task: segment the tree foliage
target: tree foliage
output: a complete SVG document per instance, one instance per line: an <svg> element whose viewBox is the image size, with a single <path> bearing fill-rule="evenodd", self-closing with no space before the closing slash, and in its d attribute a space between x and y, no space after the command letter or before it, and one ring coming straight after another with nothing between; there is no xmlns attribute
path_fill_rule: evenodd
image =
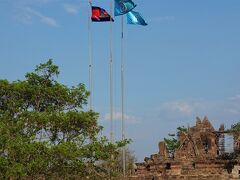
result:
<svg viewBox="0 0 240 180"><path fill-rule="evenodd" d="M129 141L118 142L115 144L110 143L105 137L99 137L99 133L103 128L97 124L98 113L91 111L84 111L84 107L87 103L87 99L90 93L86 89L83 83L73 87L68 87L56 81L59 72L58 67L49 60L48 62L37 66L34 72L27 73L24 80L20 80L12 82L5 80L0 80L0 179L22 179L29 178L36 179L41 178L50 179L54 179L58 178L62 179L75 178L84 179L88 178L93 179L106 179L107 176L112 173L111 167L100 166L104 162L109 162L114 161L112 157L118 155L118 147L124 146Z"/></svg>
<svg viewBox="0 0 240 180"><path fill-rule="evenodd" d="M228 131L235 133L240 133L240 122L237 123L232 125L230 130Z"/></svg>
<svg viewBox="0 0 240 180"><path fill-rule="evenodd" d="M180 141L176 138L172 137L170 138L164 138L164 140L166 144L170 157L174 158L174 154L176 150L180 145ZM181 133L187 133L188 129L183 126L182 127L178 127L177 130L177 135L179 135Z"/></svg>
<svg viewBox="0 0 240 180"><path fill-rule="evenodd" d="M187 133L188 131L188 129L184 126L181 127L180 125L177 129L177 133L179 134L180 133Z"/></svg>

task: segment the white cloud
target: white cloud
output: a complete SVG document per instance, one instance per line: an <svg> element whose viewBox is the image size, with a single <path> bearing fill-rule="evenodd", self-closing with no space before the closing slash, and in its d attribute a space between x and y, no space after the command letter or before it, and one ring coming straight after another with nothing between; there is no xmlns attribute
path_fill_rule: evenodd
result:
<svg viewBox="0 0 240 180"><path fill-rule="evenodd" d="M21 11L21 13L19 12L14 15L14 18L19 22L26 24L32 24L33 18L31 14L29 14L26 10L22 10L24 11Z"/></svg>
<svg viewBox="0 0 240 180"><path fill-rule="evenodd" d="M13 0L12 3L20 5L24 5L22 6L27 5L42 5L54 2L55 1L57 0L20 0L22 1Z"/></svg>
<svg viewBox="0 0 240 180"><path fill-rule="evenodd" d="M172 101L174 102L166 102L160 105L160 109L164 111L165 109L165 111L176 112L181 113L187 115L191 115L193 111L193 106L187 102L175 101L176 102Z"/></svg>
<svg viewBox="0 0 240 180"><path fill-rule="evenodd" d="M240 95L236 95L236 96L228 98L225 104L224 103L224 108L225 112L227 112L233 114L240 115Z"/></svg>
<svg viewBox="0 0 240 180"><path fill-rule="evenodd" d="M183 100L181 101L173 101L165 102L161 104L159 109L163 112L163 111L171 113L175 113L187 116L191 116L192 115L196 112L205 110L207 102L199 100L190 100L192 101L187 100Z"/></svg>
<svg viewBox="0 0 240 180"><path fill-rule="evenodd" d="M228 98L229 100L234 101L240 101L240 95L238 93L238 95Z"/></svg>
<svg viewBox="0 0 240 180"><path fill-rule="evenodd" d="M206 116L208 116L215 125L218 125L222 123L226 123L226 125L229 125L239 120L240 118L240 96L236 94L236 96L219 100L180 100L165 102L160 104L160 105L154 113L157 114L157 118L164 121L164 122L169 121L171 121L177 123L188 123L194 121L195 117L197 116L201 117Z"/></svg>
<svg viewBox="0 0 240 180"><path fill-rule="evenodd" d="M63 4L63 7L64 9L67 13L75 15L76 14L79 12L79 7L80 9L79 5L71 4Z"/></svg>
<svg viewBox="0 0 240 180"><path fill-rule="evenodd" d="M28 24L32 23L33 17L35 17L39 18L41 22L48 25L49 26L53 27L57 27L58 25L55 19L52 18L44 15L41 13L37 11L32 9L33 8L26 7L25 9L24 7L24 11L21 13L22 14L18 16L18 20L19 20L24 23Z"/></svg>
<svg viewBox="0 0 240 180"><path fill-rule="evenodd" d="M32 24L35 20L39 20L39 21L52 27L56 27L58 26L57 22L54 18L47 16L40 12L35 10L36 8L38 9L43 7L43 6L45 7L51 3L52 3L58 0L23 0L19 1L15 0L13 0L9 2L12 6L14 14L13 15L14 18L19 22L26 24Z"/></svg>
<svg viewBox="0 0 240 180"><path fill-rule="evenodd" d="M124 115L124 121L125 119L126 123L131 124L136 124L140 123L139 118L136 117L131 115L125 114ZM122 117L122 113L120 112L114 112L113 115L113 120L117 121L121 121ZM109 122L110 118L110 113L107 113L105 114L103 119L106 120L108 120Z"/></svg>

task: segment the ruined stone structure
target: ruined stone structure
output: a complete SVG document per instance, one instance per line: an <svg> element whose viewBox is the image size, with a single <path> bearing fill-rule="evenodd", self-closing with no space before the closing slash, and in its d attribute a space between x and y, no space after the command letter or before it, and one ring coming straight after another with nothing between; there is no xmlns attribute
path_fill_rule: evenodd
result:
<svg viewBox="0 0 240 180"><path fill-rule="evenodd" d="M150 158L145 158L143 163L138 163L137 167L129 179L134 180L145 180L180 179L224 179L240 179L240 158L238 157L229 160L221 158L224 153L224 126L222 125L220 126L219 131L215 131L212 125L209 121L207 117L202 120L197 117L196 125L190 128L189 127L187 132L182 132L178 133L178 140L180 141L180 145L175 152L173 157L169 155L168 151L167 146L164 141L159 143L159 154L151 155ZM240 138L235 141L235 147L240 148Z"/></svg>
<svg viewBox="0 0 240 180"><path fill-rule="evenodd" d="M234 147L235 145L235 149L240 149L240 137L238 137L235 142Z"/></svg>
<svg viewBox="0 0 240 180"><path fill-rule="evenodd" d="M234 135L234 147L236 150L240 150L240 132L235 134Z"/></svg>

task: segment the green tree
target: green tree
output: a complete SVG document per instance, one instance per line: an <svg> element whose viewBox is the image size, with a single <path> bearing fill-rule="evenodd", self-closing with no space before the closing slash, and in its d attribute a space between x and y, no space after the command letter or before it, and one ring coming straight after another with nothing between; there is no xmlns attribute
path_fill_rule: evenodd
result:
<svg viewBox="0 0 240 180"><path fill-rule="evenodd" d="M233 133L237 133L240 134L240 122L237 123L232 125L230 129L228 131Z"/></svg>
<svg viewBox="0 0 240 180"><path fill-rule="evenodd" d="M174 154L177 148L179 148L180 144L180 140L179 142L178 138L170 137L172 138L164 138L164 140L166 144L169 154L170 157L174 158ZM182 127L178 127L177 130L177 135L179 135L181 133L187 133L188 129L183 126ZM175 136L175 134L171 135L170 133L171 136Z"/></svg>
<svg viewBox="0 0 240 180"><path fill-rule="evenodd" d="M174 158L174 154L176 150L180 145L180 141L178 139L174 138L164 138L165 144L166 142L167 149L169 153L169 156L172 158Z"/></svg>
<svg viewBox="0 0 240 180"><path fill-rule="evenodd" d="M113 157L118 155L118 148L123 146L129 142L128 140L114 144L110 143L106 137L100 137L99 133L103 128L97 124L98 113L91 111L84 111L84 107L87 103L87 99L90 93L86 89L83 83L76 86L68 87L56 81L56 77L60 74L58 68L51 59L46 63L37 66L34 72L27 73L24 80L11 82L4 80L0 80L0 179L24 179L28 178L35 179L41 178L48 179L57 179L55 178L66 179L72 178L79 179L105 179L115 173L110 168L102 166L102 162L109 162L113 161Z"/></svg>

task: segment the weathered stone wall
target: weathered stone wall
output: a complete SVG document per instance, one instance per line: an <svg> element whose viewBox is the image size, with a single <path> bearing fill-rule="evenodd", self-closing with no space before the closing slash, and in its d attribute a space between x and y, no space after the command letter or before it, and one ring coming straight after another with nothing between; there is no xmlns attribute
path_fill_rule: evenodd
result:
<svg viewBox="0 0 240 180"><path fill-rule="evenodd" d="M235 178L230 175L226 174L200 174L198 175L187 175L189 176L183 175L177 175L161 176L157 175L141 176L134 176L127 178L130 180L236 180L240 178Z"/></svg>
<svg viewBox="0 0 240 180"><path fill-rule="evenodd" d="M240 165L235 165L232 171L232 174L234 178L236 178L240 179Z"/></svg>
<svg viewBox="0 0 240 180"><path fill-rule="evenodd" d="M138 168L134 174L129 178L135 180L136 179L137 180L153 178L163 179L172 178L179 179L183 178L188 179L188 178L193 179L198 177L200 180L200 178L204 179L205 177L210 178L214 178L218 177L222 179L233 179L239 177L240 166L235 166L233 171L229 173L226 164L229 162L223 161L209 161L203 162L205 161L195 162L181 162L167 161L167 162L156 164L150 163L152 164L144 164L144 163L138 166ZM171 166L167 167L167 165L168 164Z"/></svg>

